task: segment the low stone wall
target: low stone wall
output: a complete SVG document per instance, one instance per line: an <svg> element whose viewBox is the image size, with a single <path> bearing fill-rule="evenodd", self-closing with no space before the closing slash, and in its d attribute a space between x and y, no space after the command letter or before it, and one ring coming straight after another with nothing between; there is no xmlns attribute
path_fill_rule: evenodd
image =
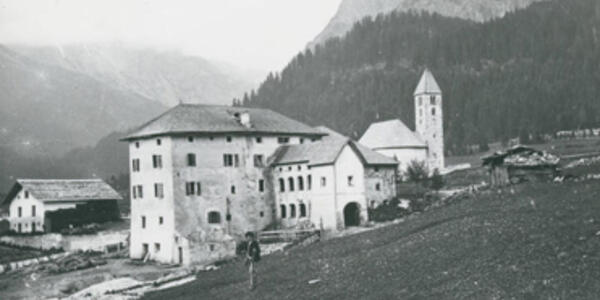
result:
<svg viewBox="0 0 600 300"><path fill-rule="evenodd" d="M63 236L63 249L66 251L75 251L79 250L84 251L90 250L95 251L104 252L107 246L117 245L121 245L121 247L126 247L128 236L128 231L121 231L117 232L107 232L105 233L101 232L97 234L91 235Z"/></svg>
<svg viewBox="0 0 600 300"><path fill-rule="evenodd" d="M17 270L29 266L34 265L52 260L58 259L69 255L69 253L60 253L46 256L17 261L4 264L0 264L0 274L12 270Z"/></svg>
<svg viewBox="0 0 600 300"><path fill-rule="evenodd" d="M69 236L53 233L41 235L27 236L5 236L0 238L0 241L9 244L14 245L25 246L45 250L62 248L65 251L85 251L90 250L104 252L107 246L119 245L126 246L129 232L125 230L126 231L110 232L101 232L96 234L86 235L75 235Z"/></svg>
<svg viewBox="0 0 600 300"><path fill-rule="evenodd" d="M14 245L24 246L33 248L46 250L63 248L62 243L63 239L61 234L50 233L50 234L39 235L29 236L4 236L0 238L0 241L7 244Z"/></svg>

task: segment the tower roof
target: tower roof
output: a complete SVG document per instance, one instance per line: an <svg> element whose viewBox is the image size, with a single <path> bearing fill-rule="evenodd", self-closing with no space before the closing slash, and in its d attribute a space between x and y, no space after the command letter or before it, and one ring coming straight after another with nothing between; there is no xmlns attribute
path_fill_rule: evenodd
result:
<svg viewBox="0 0 600 300"><path fill-rule="evenodd" d="M429 70L430 69L425 69L425 70L415 90L414 95L423 94L441 94L442 92L438 84L433 75Z"/></svg>

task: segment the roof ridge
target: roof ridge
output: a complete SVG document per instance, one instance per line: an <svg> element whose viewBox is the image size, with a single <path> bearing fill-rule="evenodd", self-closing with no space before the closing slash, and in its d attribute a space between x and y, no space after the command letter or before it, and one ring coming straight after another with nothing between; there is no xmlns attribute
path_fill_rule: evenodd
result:
<svg viewBox="0 0 600 300"><path fill-rule="evenodd" d="M103 182L103 180L98 178L90 179L36 179L21 178L15 180L20 181L38 182L45 181L75 181L86 182L99 181Z"/></svg>

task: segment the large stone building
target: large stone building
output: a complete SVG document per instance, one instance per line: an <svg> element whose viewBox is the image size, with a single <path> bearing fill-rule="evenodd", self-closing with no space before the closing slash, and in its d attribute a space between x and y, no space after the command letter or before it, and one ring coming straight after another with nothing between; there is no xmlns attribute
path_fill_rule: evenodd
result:
<svg viewBox="0 0 600 300"><path fill-rule="evenodd" d="M134 258L147 258L164 262L185 264L230 254L234 251L235 240L241 238L246 231L259 231L271 225L292 226L298 225L290 217L296 206L294 216L301 220L300 215L315 216L307 220L316 228L323 219L323 226L334 230L344 228L342 216L345 203L357 203L356 209L350 211L357 217L350 225L365 219L368 201L382 201L394 194L395 162L343 137L337 137L335 142L325 142L329 133L306 125L269 110L248 108L199 105L179 105L145 124L123 139L129 142L131 191L131 233L130 256ZM315 188L315 194L303 195L280 192L280 179L284 174L289 185L303 190ZM306 161L287 160L293 152L310 149L310 158ZM336 190L346 180L352 181L351 191ZM316 190L318 182L312 183L312 177L319 181L326 177L326 188ZM285 204L291 210L284 213L277 203ZM335 175L346 178L336 180Z"/></svg>
<svg viewBox="0 0 600 300"><path fill-rule="evenodd" d="M415 110L415 132L411 131L401 120L395 119L371 124L358 142L382 154L397 160L401 171L405 171L406 167L412 160L425 161L431 171L437 169L441 171L445 169L442 100L442 92L432 73L426 68L414 92Z"/></svg>

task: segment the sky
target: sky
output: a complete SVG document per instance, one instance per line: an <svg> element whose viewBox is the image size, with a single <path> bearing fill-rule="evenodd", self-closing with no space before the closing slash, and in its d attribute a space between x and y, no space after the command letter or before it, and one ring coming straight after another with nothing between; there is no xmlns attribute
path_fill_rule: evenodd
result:
<svg viewBox="0 0 600 300"><path fill-rule="evenodd" d="M229 63L239 67L264 71L278 71L324 28L337 9L341 0L142 0L0 0L0 44L50 45L54 46L74 43L121 42L132 45L171 50L180 50L185 53Z"/></svg>

